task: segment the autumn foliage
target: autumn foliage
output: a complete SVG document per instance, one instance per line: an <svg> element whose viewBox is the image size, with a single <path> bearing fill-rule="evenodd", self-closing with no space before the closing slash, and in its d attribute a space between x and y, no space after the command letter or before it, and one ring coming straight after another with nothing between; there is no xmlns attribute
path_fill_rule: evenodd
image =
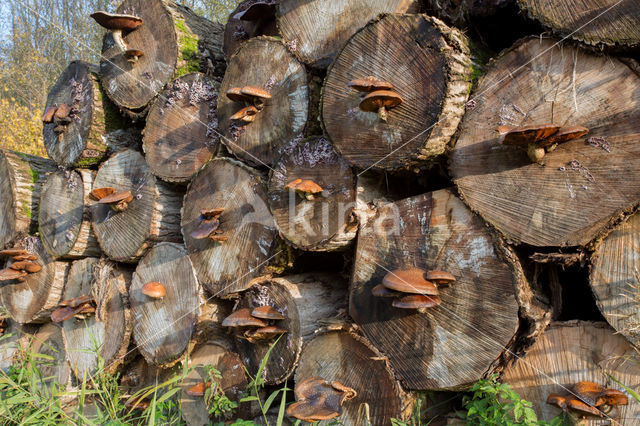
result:
<svg viewBox="0 0 640 426"><path fill-rule="evenodd" d="M46 152L43 144L41 114L43 114L35 104L31 108L18 104L14 98L2 98L0 101L0 148L13 150L30 154L46 157Z"/></svg>

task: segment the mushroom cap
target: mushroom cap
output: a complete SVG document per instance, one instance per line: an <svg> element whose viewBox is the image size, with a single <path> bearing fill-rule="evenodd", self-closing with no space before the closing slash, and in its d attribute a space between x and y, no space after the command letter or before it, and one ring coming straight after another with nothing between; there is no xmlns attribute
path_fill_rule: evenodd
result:
<svg viewBox="0 0 640 426"><path fill-rule="evenodd" d="M549 146L557 143L561 143L569 141L575 139L579 138L585 135L589 132L588 128L580 126L567 126L559 129L556 133L552 135L541 143L545 146Z"/></svg>
<svg viewBox="0 0 640 426"><path fill-rule="evenodd" d="M226 96L231 100L235 102L242 102L251 100L251 97L242 93L242 88L240 87L235 87L230 89L226 92Z"/></svg>
<svg viewBox="0 0 640 426"><path fill-rule="evenodd" d="M22 249L7 249L0 251L0 255L11 257L12 256L16 256L27 255L31 254L26 250Z"/></svg>
<svg viewBox="0 0 640 426"><path fill-rule="evenodd" d="M26 272L13 269L9 268L5 268L5 269L0 270L0 281L6 281L24 278L27 274Z"/></svg>
<svg viewBox="0 0 640 426"><path fill-rule="evenodd" d="M267 305L261 306L251 309L251 315L256 318L272 320L284 320L286 317L274 307Z"/></svg>
<svg viewBox="0 0 640 426"><path fill-rule="evenodd" d="M51 317L52 322L60 322L65 321L72 318L76 313L76 309L66 306L57 309L52 312Z"/></svg>
<svg viewBox="0 0 640 426"><path fill-rule="evenodd" d="M388 289L405 293L420 294L432 296L435 296L439 294L437 287L431 282L424 278L425 271L419 268L410 268L406 269L401 269L390 272L383 278L382 284Z"/></svg>
<svg viewBox="0 0 640 426"><path fill-rule="evenodd" d="M209 384L203 381L196 383L195 385L190 387L185 391L187 395L192 396L201 397L205 395L206 390L209 386Z"/></svg>
<svg viewBox="0 0 640 426"><path fill-rule="evenodd" d="M98 203L103 204L111 204L118 203L124 201L125 203L129 203L133 200L133 196L131 191L126 190L128 191L124 191L105 196L98 201Z"/></svg>
<svg viewBox="0 0 640 426"><path fill-rule="evenodd" d="M275 2L263 1L265 2L257 2L253 4L245 10L234 15L233 18L245 21L250 21L267 20L271 19L275 17Z"/></svg>
<svg viewBox="0 0 640 426"><path fill-rule="evenodd" d="M437 284L445 284L455 282L456 278L450 273L444 271L438 270L428 270L425 275L425 279L436 283Z"/></svg>
<svg viewBox="0 0 640 426"><path fill-rule="evenodd" d="M536 125L532 125L516 127L506 132L502 144L507 145L521 146L525 147L530 144L534 144L548 138L560 129L560 125L549 124Z"/></svg>
<svg viewBox="0 0 640 426"><path fill-rule="evenodd" d="M298 178L297 178L285 185L284 189L288 190L291 189L295 189L296 186L302 182L302 179Z"/></svg>
<svg viewBox="0 0 640 426"><path fill-rule="evenodd" d="M604 404L611 406L624 405L628 405L628 397L622 392L618 390L614 389L606 389L600 394L599 399Z"/></svg>
<svg viewBox="0 0 640 426"><path fill-rule="evenodd" d="M256 98L265 99L271 99L272 96L271 96L270 92L262 88L253 86L245 86L241 89L241 93L248 96Z"/></svg>
<svg viewBox="0 0 640 426"><path fill-rule="evenodd" d="M566 398L565 397L561 395L556 393L553 393L548 396L547 401L546 399L547 404L555 405L564 410L568 409L567 408Z"/></svg>
<svg viewBox="0 0 640 426"><path fill-rule="evenodd" d="M382 90L392 90L393 86L391 83L381 80L373 76L368 76L363 78L355 79L349 82L349 86L358 91L363 92L370 92Z"/></svg>
<svg viewBox="0 0 640 426"><path fill-rule="evenodd" d="M337 381L333 381L330 383L333 388L343 393L344 393L344 400L350 400L356 397L357 396L357 392L352 388L346 386Z"/></svg>
<svg viewBox="0 0 640 426"><path fill-rule="evenodd" d="M441 304L441 299L437 296L426 296L419 294L414 294L410 295L407 295L397 299L393 300L392 306L401 309L424 309L433 307L437 306Z"/></svg>
<svg viewBox="0 0 640 426"><path fill-rule="evenodd" d="M602 412L595 407L590 405L571 395L566 396L567 408L571 410L579 413L585 415L602 416Z"/></svg>
<svg viewBox="0 0 640 426"><path fill-rule="evenodd" d="M252 316L249 308L243 308L237 310L233 312L223 320L222 325L224 327L266 327L267 323L258 318Z"/></svg>
<svg viewBox="0 0 640 426"><path fill-rule="evenodd" d="M144 52L142 50L136 49L129 49L125 51L124 54L127 58L139 57L144 56Z"/></svg>
<svg viewBox="0 0 640 426"><path fill-rule="evenodd" d="M118 14L112 14L101 10L90 15L97 23L106 29L111 31L115 30L130 31L134 30L143 24L143 20L140 18L132 15Z"/></svg>
<svg viewBox="0 0 640 426"><path fill-rule="evenodd" d="M245 332L245 336L249 341L258 340L268 340L276 337L283 334L288 333L288 330L275 326L268 326L264 327L261 327L255 330L249 330Z"/></svg>
<svg viewBox="0 0 640 426"><path fill-rule="evenodd" d="M389 289L382 284L379 284L372 288L372 295L378 297L386 297L390 298L402 296L402 293L395 291Z"/></svg>
<svg viewBox="0 0 640 426"><path fill-rule="evenodd" d="M369 112L374 112L383 107L388 108L392 108L400 105L403 101L400 95L393 91L389 90L376 90L366 95L360 103L359 107L362 111Z"/></svg>
<svg viewBox="0 0 640 426"><path fill-rule="evenodd" d="M202 219L199 223L195 230L190 233L191 237L195 239L203 239L208 238L211 234L215 232L219 226L220 223L218 219Z"/></svg>
<svg viewBox="0 0 640 426"><path fill-rule="evenodd" d="M62 103L56 110L54 114L54 118L57 118L63 120L68 118L71 111L71 108L68 104Z"/></svg>
<svg viewBox="0 0 640 426"><path fill-rule="evenodd" d="M323 192L323 188L312 180L306 179L297 184L294 189L297 191L305 193L316 194Z"/></svg>
<svg viewBox="0 0 640 426"><path fill-rule="evenodd" d="M29 273L34 273L39 272L42 268L41 266L37 264L30 261L17 261L12 264L11 264L10 268L16 270L21 271L25 271Z"/></svg>
<svg viewBox="0 0 640 426"><path fill-rule="evenodd" d="M28 254L23 254L21 255L16 255L11 258L16 261L33 261L38 260L38 257L36 255Z"/></svg>
<svg viewBox="0 0 640 426"><path fill-rule="evenodd" d="M60 302L59 306L67 306L73 308L75 308L83 304L89 303L94 301L93 297L89 295L81 295L74 298L73 298Z"/></svg>
<svg viewBox="0 0 640 426"><path fill-rule="evenodd" d="M328 420L339 416L342 412L337 412L327 408L319 406L307 401L298 401L289 406L286 411L287 416L296 418L303 421L311 423L324 420Z"/></svg>
<svg viewBox="0 0 640 426"><path fill-rule="evenodd" d="M207 219L216 217L220 215L224 212L225 208L214 208L212 209L202 209L200 210L200 214Z"/></svg>
<svg viewBox="0 0 640 426"><path fill-rule="evenodd" d="M313 421L324 420L338 416L342 413L342 404L345 400L353 398L357 395L356 391L337 382L329 383L320 377L312 377L297 384L294 390L298 402L291 405L287 411L287 415L308 421Z"/></svg>
<svg viewBox="0 0 640 426"><path fill-rule="evenodd" d="M53 120L54 115L58 107L52 106L46 108L43 114L42 119L43 123L51 123Z"/></svg>
<svg viewBox="0 0 640 426"><path fill-rule="evenodd" d="M166 290L163 284L159 282L154 281L150 281L145 284L142 288L142 293L147 296L155 299L162 298L166 296Z"/></svg>
<svg viewBox="0 0 640 426"><path fill-rule="evenodd" d="M98 201L107 196L114 194L116 190L112 187L102 187L100 188L96 188L92 190L89 194L90 197L95 200Z"/></svg>
<svg viewBox="0 0 640 426"><path fill-rule="evenodd" d="M250 105L241 109L230 117L231 120L245 120L246 122L246 117L250 117L254 116L258 113L258 109L254 106Z"/></svg>

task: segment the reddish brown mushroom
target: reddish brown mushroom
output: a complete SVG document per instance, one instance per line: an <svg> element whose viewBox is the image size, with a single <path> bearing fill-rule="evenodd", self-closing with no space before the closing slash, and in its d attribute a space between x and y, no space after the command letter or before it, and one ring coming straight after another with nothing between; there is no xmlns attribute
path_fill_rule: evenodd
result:
<svg viewBox="0 0 640 426"><path fill-rule="evenodd" d="M15 280L20 280L24 279L27 275L26 271L12 269L10 268L7 268L0 270L0 282Z"/></svg>
<svg viewBox="0 0 640 426"><path fill-rule="evenodd" d="M377 297L386 297L393 298L397 297L402 296L402 293L388 289L384 285L380 284L377 284L372 290L372 294Z"/></svg>
<svg viewBox="0 0 640 426"><path fill-rule="evenodd" d="M261 327L255 330L248 330L244 333L244 337L248 340L253 343L260 341L270 340L280 335L284 334L288 332L287 330L280 327L274 326L268 326L264 327Z"/></svg>
<svg viewBox="0 0 640 426"><path fill-rule="evenodd" d="M150 281L143 286L141 290L142 293L147 296L154 299L163 299L166 295L166 290L163 284L159 282L154 281Z"/></svg>
<svg viewBox="0 0 640 426"><path fill-rule="evenodd" d="M204 396L207 389L209 388L210 384L203 381L202 381L190 387L185 391L187 395L196 397L200 397Z"/></svg>
<svg viewBox="0 0 640 426"><path fill-rule="evenodd" d="M382 284L388 289L404 293L420 294L424 295L435 296L439 294L437 287L431 282L424 278L425 272L424 270L417 268L409 268L407 269L400 269L387 273L383 279Z"/></svg>
<svg viewBox="0 0 640 426"><path fill-rule="evenodd" d="M16 256L29 255L29 252L23 249L6 249L1 251L0 250L0 255L7 256L7 257Z"/></svg>
<svg viewBox="0 0 640 426"><path fill-rule="evenodd" d="M42 119L43 123L49 123L53 122L53 118L55 113L58 107L52 106L51 107L47 107L43 115Z"/></svg>
<svg viewBox="0 0 640 426"><path fill-rule="evenodd" d="M393 300L392 306L401 309L426 309L431 308L437 306L441 304L441 299L437 296L427 296L416 294L407 295L397 299Z"/></svg>
<svg viewBox="0 0 640 426"><path fill-rule="evenodd" d="M93 296L87 295L81 295L74 298L73 298L60 302L59 306L63 307L68 306L68 307L75 308L81 305L89 303L93 303L95 302Z"/></svg>
<svg viewBox="0 0 640 426"><path fill-rule="evenodd" d="M267 20L271 19L275 17L275 2L263 2L257 2L253 4L245 10L234 15L234 19L254 22L262 20Z"/></svg>
<svg viewBox="0 0 640 426"><path fill-rule="evenodd" d="M601 401L603 405L613 406L622 405L628 405L629 400L627 396L623 392L613 389L605 389L599 397L599 402Z"/></svg>
<svg viewBox="0 0 640 426"><path fill-rule="evenodd" d="M76 310L77 309L66 306L57 309L52 312L51 317L52 322L61 322L65 321L74 317Z"/></svg>
<svg viewBox="0 0 640 426"><path fill-rule="evenodd" d="M579 138L585 135L589 132L588 128L580 126L567 126L559 129L556 133L552 135L547 139L543 141L545 147L569 141L575 139Z"/></svg>
<svg viewBox="0 0 640 426"><path fill-rule="evenodd" d="M108 204L114 211L121 212L127 209L129 203L133 200L133 196L131 192L127 190L109 195L102 198L97 202L100 204Z"/></svg>
<svg viewBox="0 0 640 426"><path fill-rule="evenodd" d="M362 111L369 112L377 112L380 120L387 122L387 110L395 107L401 104L403 100L401 96L395 92L390 90L378 90L370 93L360 102L359 107Z"/></svg>
<svg viewBox="0 0 640 426"><path fill-rule="evenodd" d="M226 209L222 208L214 208L212 209L201 209L200 212L201 216L205 217L203 218L211 219L219 217L224 211Z"/></svg>
<svg viewBox="0 0 640 426"><path fill-rule="evenodd" d="M451 274L447 272L438 270L431 270L426 272L425 279L434 283L437 285L444 285L452 283L456 281L456 278Z"/></svg>
<svg viewBox="0 0 640 426"><path fill-rule="evenodd" d="M126 57L128 62L132 64L133 64L137 63L140 57L144 56L144 52L142 50L136 49L127 49L124 53L125 57Z"/></svg>
<svg viewBox="0 0 640 426"><path fill-rule="evenodd" d="M243 108L231 116L230 119L236 121L241 121L249 123L254 121L257 114L258 110L255 106L251 105Z"/></svg>
<svg viewBox="0 0 640 426"><path fill-rule="evenodd" d="M287 409L287 415L304 421L313 422L330 419L339 416L342 412L342 405L345 400L351 399L357 396L357 392L353 389L336 382L329 383L320 377L314 377L301 382L296 386L294 391L297 401L296 403L290 405Z"/></svg>
<svg viewBox="0 0 640 426"><path fill-rule="evenodd" d="M112 31L115 44L123 51L127 51L127 47L123 39L123 36L132 31L138 28L143 24L143 20L140 18L135 16L122 14L112 14L101 10L90 15L97 23L106 29Z"/></svg>
<svg viewBox="0 0 640 426"><path fill-rule="evenodd" d="M323 189L322 187L313 181L308 179L295 179L287 184L284 188L285 190L289 190L293 189L301 198L311 201L314 200L316 195L322 193Z"/></svg>
<svg viewBox="0 0 640 426"><path fill-rule="evenodd" d="M349 86L358 91L363 92L370 92L382 90L393 90L393 86L390 82L383 81L373 76L368 76L363 78L355 79L349 82Z"/></svg>
<svg viewBox="0 0 640 426"><path fill-rule="evenodd" d="M218 228L220 223L218 219L208 219L202 218L199 222L196 228L190 234L192 238L197 239L204 239L210 237Z"/></svg>
<svg viewBox="0 0 640 426"><path fill-rule="evenodd" d="M30 261L18 261L11 264L10 268L19 271L25 271L28 273L35 273L39 272L42 268L41 266L37 264Z"/></svg>
<svg viewBox="0 0 640 426"><path fill-rule="evenodd" d="M257 318L271 320L284 320L286 317L280 312L272 306L266 305L267 306L262 306L251 309L251 315Z"/></svg>
<svg viewBox="0 0 640 426"><path fill-rule="evenodd" d="M103 187L99 188L96 188L92 190L89 194L90 197L95 200L98 201L106 197L115 193L116 192L115 188L111 187Z"/></svg>
<svg viewBox="0 0 640 426"><path fill-rule="evenodd" d="M598 384L587 381L581 381L574 384L573 391L583 402L598 407L604 405L608 405L612 406L617 405L624 405L628 404L628 398L624 393L615 389L608 389Z"/></svg>
<svg viewBox="0 0 640 426"><path fill-rule="evenodd" d="M15 261L33 261L38 260L38 257L36 255L28 254L25 254L21 255L16 255L11 258Z"/></svg>
<svg viewBox="0 0 640 426"><path fill-rule="evenodd" d="M507 128L503 127L498 129L501 132L506 131L502 144L506 145L510 145L526 147L530 144L533 144L544 140L548 138L559 131L560 126L555 124L537 124L535 125L520 126L513 128Z"/></svg>
<svg viewBox="0 0 640 426"><path fill-rule="evenodd" d="M259 87L251 86L245 86L241 88L241 93L254 99L262 100L266 100L271 99L271 95L269 91L266 90Z"/></svg>
<svg viewBox="0 0 640 426"><path fill-rule="evenodd" d="M246 95L242 93L242 88L240 87L235 87L230 89L226 92L226 96L231 100L235 102L249 102L252 100L251 96Z"/></svg>
<svg viewBox="0 0 640 426"><path fill-rule="evenodd" d="M243 308L233 312L223 320L222 325L224 327L266 327L267 323L258 318L252 316L249 308Z"/></svg>

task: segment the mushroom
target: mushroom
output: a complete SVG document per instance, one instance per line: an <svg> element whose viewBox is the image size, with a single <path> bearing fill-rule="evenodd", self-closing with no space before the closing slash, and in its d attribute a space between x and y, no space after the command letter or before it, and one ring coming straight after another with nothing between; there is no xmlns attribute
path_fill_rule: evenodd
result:
<svg viewBox="0 0 640 426"><path fill-rule="evenodd" d="M200 210L200 215L198 219L198 224L195 230L190 233L191 237L195 239L203 239L208 238L217 241L226 241L228 237L221 235L222 231L218 229L220 225L220 221L219 216L224 212L224 208L216 208L214 209L204 209Z"/></svg>
<svg viewBox="0 0 640 426"><path fill-rule="evenodd" d="M437 285L446 285L455 282L456 278L451 274L447 272L438 270L431 270L426 272L425 279L434 283Z"/></svg>
<svg viewBox="0 0 640 426"><path fill-rule="evenodd" d="M20 271L13 269L9 268L5 268L5 269L0 270L0 282L15 280L17 280L22 281L28 274L24 271Z"/></svg>
<svg viewBox="0 0 640 426"><path fill-rule="evenodd" d="M286 412L288 416L297 418L304 421L313 422L330 419L339 416L342 412L342 405L345 400L349 400L357 396L357 392L353 389L336 382L329 383L325 380L319 377L314 377L301 382L296 386L294 391L297 401L289 406Z"/></svg>
<svg viewBox="0 0 640 426"><path fill-rule="evenodd" d="M95 200L98 201L107 196L111 195L115 193L115 188L111 187L103 187L99 188L96 188L92 190L89 194L90 197Z"/></svg>
<svg viewBox="0 0 640 426"><path fill-rule="evenodd" d="M613 389L605 389L598 398L602 400L603 405L613 406L622 405L628 405L628 398L623 392Z"/></svg>
<svg viewBox="0 0 640 426"><path fill-rule="evenodd" d="M43 123L49 123L53 122L53 118L55 113L57 109L57 107L53 106L46 108L42 118Z"/></svg>
<svg viewBox="0 0 640 426"><path fill-rule="evenodd" d="M141 290L142 294L154 299L163 299L166 295L166 290L163 284L159 282L155 281L150 281L143 286Z"/></svg>
<svg viewBox="0 0 640 426"><path fill-rule="evenodd" d="M75 314L76 309L66 306L57 309L52 312L51 317L52 322L62 322L72 318Z"/></svg>
<svg viewBox="0 0 640 426"><path fill-rule="evenodd" d="M391 298L394 297L398 297L402 295L402 293L388 289L384 285L380 284L377 284L372 290L372 295L378 297L387 297Z"/></svg>
<svg viewBox="0 0 640 426"><path fill-rule="evenodd" d="M230 119L236 121L241 121L249 123L254 121L256 116L259 111L255 106L251 105L243 108L231 116Z"/></svg>
<svg viewBox="0 0 640 426"><path fill-rule="evenodd" d="M264 20L268 20L275 17L275 3L271 2L256 2L244 11L240 12L233 16L234 19L253 22Z"/></svg>
<svg viewBox="0 0 640 426"><path fill-rule="evenodd" d="M505 126L498 126L498 132L504 134L502 144L507 145L519 146L527 149L528 155L532 161L538 162L544 157L547 152L553 151L558 144L581 137L588 133L590 129L580 126L571 126L561 127L555 124L543 124L541 125L531 125L512 128Z"/></svg>
<svg viewBox="0 0 640 426"><path fill-rule="evenodd" d="M120 14L112 14L101 10L90 15L97 23L106 29L112 31L114 41L119 48L123 51L127 51L127 47L123 39L123 36L132 31L138 28L143 24L143 20L136 16Z"/></svg>
<svg viewBox="0 0 640 426"><path fill-rule="evenodd" d="M295 179L287 184L283 189L289 190L293 189L301 198L311 201L314 200L316 195L322 193L323 189L322 187L313 181L308 179L303 180L301 179Z"/></svg>
<svg viewBox="0 0 640 426"><path fill-rule="evenodd" d="M38 257L36 255L28 254L24 254L20 255L16 255L11 258L15 261L33 261L38 260Z"/></svg>
<svg viewBox="0 0 640 426"><path fill-rule="evenodd" d="M126 49L124 53L125 57L126 57L128 62L132 64L136 64L137 63L139 58L143 56L144 56L144 52L138 49Z"/></svg>
<svg viewBox="0 0 640 426"><path fill-rule="evenodd" d="M214 208L212 209L202 209L200 210L200 214L204 217L208 219L215 218L219 217L224 211L226 209L222 208Z"/></svg>
<svg viewBox="0 0 640 426"><path fill-rule="evenodd" d="M37 264L30 261L17 261L12 264L11 264L10 268L19 271L25 271L28 273L35 273L39 272L42 268L41 266Z"/></svg>
<svg viewBox="0 0 640 426"><path fill-rule="evenodd" d="M81 305L89 303L94 303L95 301L93 297L89 295L81 295L74 298L73 298L60 302L59 306L63 307L66 306L73 308L75 308Z"/></svg>
<svg viewBox="0 0 640 426"><path fill-rule="evenodd" d="M426 296L418 294L410 294L394 300L393 299L392 306L401 309L425 309L437 306L441 304L441 300L439 296Z"/></svg>
<svg viewBox="0 0 640 426"><path fill-rule="evenodd" d="M235 87L230 89L226 92L226 96L231 100L235 102L249 102L252 100L251 96L246 95L242 93L242 88L240 87Z"/></svg>
<svg viewBox="0 0 640 426"><path fill-rule="evenodd" d="M581 137L585 135L589 132L588 128L580 126L569 126L561 128L554 134L544 141L545 147L549 147L553 145L569 141Z"/></svg>
<svg viewBox="0 0 640 426"><path fill-rule="evenodd" d="M424 278L425 271L418 268L409 268L407 269L397 270L387 273L383 279L382 284L388 289L404 293L420 294L424 295L435 296L439 294L437 287L431 282Z"/></svg>
<svg viewBox="0 0 640 426"><path fill-rule="evenodd" d="M280 327L274 326L267 326L265 327L261 327L255 330L248 330L244 333L244 337L252 343L259 341L269 340L288 332L287 330Z"/></svg>
<svg viewBox="0 0 640 426"><path fill-rule="evenodd" d="M608 405L612 406L617 405L628 405L628 399L626 395L620 391L613 389L608 389L598 384L587 381L581 381L574 384L573 389L574 393L584 402L597 407L604 405Z"/></svg>
<svg viewBox="0 0 640 426"><path fill-rule="evenodd" d="M557 406L566 412L569 410L573 411L581 415L586 415L601 416L602 414L598 409L585 403L572 395L564 396L555 393L549 395L546 402L549 404Z"/></svg>
<svg viewBox="0 0 640 426"><path fill-rule="evenodd" d="M387 110L395 107L401 104L403 101L400 95L393 91L389 90L377 90L366 95L364 99L360 102L359 107L362 111L369 112L377 112L380 119L385 122L387 121Z"/></svg>
<svg viewBox="0 0 640 426"><path fill-rule="evenodd" d="M1 251L0 250L0 255L6 256L10 257L15 256L29 255L29 252L23 249L6 249Z"/></svg>
<svg viewBox="0 0 640 426"><path fill-rule="evenodd" d="M243 308L233 312L223 320L222 325L224 327L266 327L267 323L260 319L252 316L249 308Z"/></svg>
<svg viewBox="0 0 640 426"><path fill-rule="evenodd" d="M284 320L286 317L281 313L273 307L266 305L267 306L262 306L254 308L250 312L253 317L262 319L273 320Z"/></svg>
<svg viewBox="0 0 640 426"><path fill-rule="evenodd" d="M127 209L129 203L133 200L133 196L131 192L127 190L122 192L112 194L104 197L99 200L98 203L103 204L109 204L114 211L121 212Z"/></svg>
<svg viewBox="0 0 640 426"><path fill-rule="evenodd" d="M192 386L188 388L185 392L187 395L196 397L200 397L204 396L207 389L209 388L210 384L203 381L201 381Z"/></svg>
<svg viewBox="0 0 640 426"><path fill-rule="evenodd" d="M255 86L244 86L241 90L242 94L250 97L255 101L253 102L261 103L265 100L271 99L272 97L269 91Z"/></svg>
<svg viewBox="0 0 640 426"><path fill-rule="evenodd" d="M393 90L393 86L390 82L383 81L373 76L366 76L368 77L353 80L348 83L350 87L358 91L363 92L370 92L382 90Z"/></svg>

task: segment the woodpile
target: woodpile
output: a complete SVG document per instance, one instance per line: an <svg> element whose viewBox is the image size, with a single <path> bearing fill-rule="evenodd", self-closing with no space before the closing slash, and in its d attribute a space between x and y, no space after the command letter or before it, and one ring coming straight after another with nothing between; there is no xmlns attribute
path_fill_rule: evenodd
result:
<svg viewBox="0 0 640 426"><path fill-rule="evenodd" d="M636 1L604 2L597 8L572 0L417 1L413 0L244 0L230 15L225 27L169 0L124 0L115 13L96 11L92 17L106 30L100 66L72 61L50 91L43 117L43 136L50 160L0 150L0 302L5 313L0 325L0 368L7 370L22 347L51 355L41 386L74 386L98 372L121 373L121 386L132 392L185 366L189 369L179 397L185 422L201 426L213 420L205 396L214 392L240 404L237 415L247 419L261 415L255 404L240 401L252 377L259 373L269 390L288 385L288 420L338 421L346 425L385 425L410 416L421 390L434 392L423 413L453 392L464 392L476 381L496 373L531 403L539 418L547 421L564 412L593 424L636 424L640 405L624 388L640 391L636 349L640 347L640 212L640 67L633 57L639 43ZM556 34L516 39L519 33L505 29L508 48L494 43L504 13Z"/></svg>

